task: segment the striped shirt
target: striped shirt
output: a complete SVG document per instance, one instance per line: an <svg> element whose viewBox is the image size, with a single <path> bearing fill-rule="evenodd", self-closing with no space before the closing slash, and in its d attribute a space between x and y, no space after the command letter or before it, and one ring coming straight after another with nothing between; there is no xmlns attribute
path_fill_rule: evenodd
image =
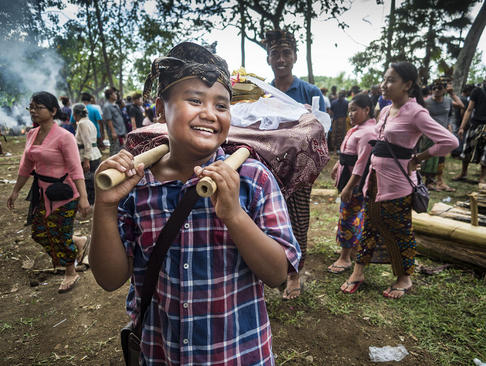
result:
<svg viewBox="0 0 486 366"><path fill-rule="evenodd" d="M226 227L217 216L209 198L200 198L170 248L161 269L157 286L151 303L145 315L142 337L142 365L274 365L271 341L271 330L264 299L263 284L249 269L229 235ZM146 170L145 176L125 199L121 200L119 206L119 231L128 256L133 257L134 267L127 302L127 312L134 320L139 312L141 290L147 263L158 235L185 191L199 180L194 176L185 183L178 181L158 182L150 171ZM300 256L300 250L292 232L285 202L274 177L260 162L249 158L240 169L240 205L262 231L282 245L289 263L289 270L296 271ZM219 148L214 159L225 160L225 154ZM206 165L214 162L213 158Z"/></svg>

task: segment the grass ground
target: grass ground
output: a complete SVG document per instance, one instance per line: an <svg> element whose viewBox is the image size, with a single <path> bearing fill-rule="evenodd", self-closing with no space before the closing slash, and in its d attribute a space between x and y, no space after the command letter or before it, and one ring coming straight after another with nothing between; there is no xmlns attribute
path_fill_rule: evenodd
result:
<svg viewBox="0 0 486 366"><path fill-rule="evenodd" d="M278 289L266 289L266 296L273 334L273 349L278 366L303 366L307 365L354 366L371 365L368 355L368 347L404 344L410 354L400 362L400 366L471 365L474 357L486 361L486 283L483 275L465 268L451 267L438 274L430 276L418 273L414 274L414 291L398 301L384 299L381 293L394 279L389 265L373 265L368 268L366 284L354 295L344 295L338 290L348 274L332 275L326 270L336 257L335 233L338 215L338 205L335 198L313 198L311 204L311 220L308 255L304 271L305 285L303 295L294 300L284 302ZM46 254L30 237L30 229L24 227L27 202L19 197L15 211L0 210L0 265L2 272L0 279L0 335L4 341L0 348L0 365L123 365L118 332L128 321L124 308L128 284L109 294L97 285L90 271L82 273L80 283L69 294L57 295L57 288L63 276L44 273L34 275L25 264L34 260L34 269L49 268L50 261ZM14 155L0 157L0 202L4 209L15 179L25 139L10 138L4 149ZM432 192L432 203L450 196L452 202L466 199L466 195L477 188L473 184L449 182L458 191L453 193ZM328 174L335 161L331 161L316 182L315 188L330 188L334 186ZM448 158L446 178L459 171L460 162ZM90 221L76 221L75 230L83 235L89 233ZM419 263L433 266L440 264L419 256ZM470 177L477 180L477 166L471 166ZM25 197L28 191L28 186L21 191L21 197Z"/></svg>
<svg viewBox="0 0 486 366"><path fill-rule="evenodd" d="M428 353L435 365L471 365L473 357L486 360L486 276L464 268L451 267L435 275L414 274L414 290L400 300L391 301L381 296L381 292L395 280L389 265L370 265L366 272L367 280L364 287L354 295L344 295L338 289L350 273L335 275L327 274L325 270L337 256L335 252L337 248L333 235L338 217L338 204L333 200L324 204L315 202L311 207L312 220L308 256L322 263L305 285L305 292L301 297L293 301L293 309L282 307L280 298L275 295L270 297L268 305L272 319L287 325L299 323L311 313L328 312L333 315L344 320L348 318L360 319L377 328L393 328L401 335L392 346L412 338L419 349ZM458 200L467 200L467 194L477 189L477 185L472 184L451 182L449 178L458 173L460 168L460 161L448 157L446 169L446 181L458 191L453 193L447 192L432 192L430 209L435 202L450 198L452 203ZM315 187L320 188L329 188L333 185L328 172L334 163L330 162L326 171L322 173ZM433 266L439 264L424 257L418 257L418 263ZM471 164L470 177L478 180L478 167ZM301 355L301 362L305 361L305 355Z"/></svg>

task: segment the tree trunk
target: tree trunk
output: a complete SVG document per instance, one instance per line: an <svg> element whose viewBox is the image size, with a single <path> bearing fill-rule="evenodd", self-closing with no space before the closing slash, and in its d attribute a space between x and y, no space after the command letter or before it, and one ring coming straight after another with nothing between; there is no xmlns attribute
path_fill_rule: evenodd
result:
<svg viewBox="0 0 486 366"><path fill-rule="evenodd" d="M422 65L420 68L419 73L420 80L422 84L427 86L430 72L430 65L432 49L435 45L435 32L433 28L433 23L434 25L433 19L435 19L436 13L431 11L429 18L429 25L426 36L426 43L425 54Z"/></svg>
<svg viewBox="0 0 486 366"><path fill-rule="evenodd" d="M311 51L312 47L312 34L311 30L312 14L312 0L306 0L306 14L305 18L306 36L306 45L307 57L308 79L308 83L314 84L314 77L312 65L312 55Z"/></svg>
<svg viewBox="0 0 486 366"><path fill-rule="evenodd" d="M240 25L241 53L241 66L245 68L245 42L246 34L245 30L246 26L246 22L245 13L244 2L243 0L239 0L240 21Z"/></svg>
<svg viewBox="0 0 486 366"><path fill-rule="evenodd" d="M453 87L456 94L460 95L462 88L466 84L470 66L483 31L486 25L486 2L483 2L480 10L468 32L454 68L453 77Z"/></svg>
<svg viewBox="0 0 486 366"><path fill-rule="evenodd" d="M114 86L112 73L108 56L107 51L106 43L103 30L103 27L99 5L99 0L93 0L93 3L95 7L95 14L96 14L98 30L99 30L103 56L107 77L110 84L110 86Z"/></svg>
<svg viewBox="0 0 486 366"><path fill-rule="evenodd" d="M89 9L89 2L85 2L86 10L87 23L88 29L87 28L88 35L88 39L89 41L91 66L93 71L93 77L95 86L95 90L98 86L98 77L96 67L96 61L94 56L95 44L93 36L92 31L91 17Z"/></svg>
<svg viewBox="0 0 486 366"><path fill-rule="evenodd" d="M122 40L123 34L122 25L122 7L121 0L119 0L118 13L118 36L119 34L118 45L119 67L119 96L122 100L124 95L123 90L123 70L124 62L123 62L125 58L124 54L122 51Z"/></svg>
<svg viewBox="0 0 486 366"><path fill-rule="evenodd" d="M391 57L392 43L393 35L395 24L395 0L392 0L391 3L390 8L389 21L387 33L387 47L386 52L385 65L384 72L386 72L391 61Z"/></svg>

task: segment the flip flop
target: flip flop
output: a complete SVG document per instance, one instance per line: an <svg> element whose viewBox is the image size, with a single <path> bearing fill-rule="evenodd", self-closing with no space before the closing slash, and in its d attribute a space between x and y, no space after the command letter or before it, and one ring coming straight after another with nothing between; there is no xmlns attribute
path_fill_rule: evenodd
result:
<svg viewBox="0 0 486 366"><path fill-rule="evenodd" d="M460 177L454 177L450 179L453 181L464 181L464 182L468 181L467 177L463 176L458 176Z"/></svg>
<svg viewBox="0 0 486 366"><path fill-rule="evenodd" d="M345 294L352 294L356 292L360 286L364 281L365 280L360 280L362 281L351 281L353 282L346 281L346 287L352 286L350 290L344 289L346 290L340 290Z"/></svg>
<svg viewBox="0 0 486 366"><path fill-rule="evenodd" d="M440 190L448 192L455 192L456 190L456 189L444 184L437 187L441 189Z"/></svg>
<svg viewBox="0 0 486 366"><path fill-rule="evenodd" d="M285 289L283 294L282 297L283 300L291 300L297 298L302 293L304 285L302 279L300 279L299 284L300 284L299 287L291 289L292 290ZM292 298L288 297L294 292L296 292L298 291L302 292L297 296Z"/></svg>
<svg viewBox="0 0 486 366"><path fill-rule="evenodd" d="M393 287L393 284L389 291L387 294L384 290L383 295L386 298L399 299L403 297L406 294L410 292L413 286L413 285L407 288L403 288ZM403 292L403 295L397 298L398 297L391 297L389 293L393 291L398 291Z"/></svg>
<svg viewBox="0 0 486 366"><path fill-rule="evenodd" d="M81 277L77 275L73 281L67 286L69 287L63 288L59 288L58 291L59 294L65 293L71 291L75 286L79 280L80 278ZM61 284L62 286L62 283Z"/></svg>
<svg viewBox="0 0 486 366"><path fill-rule="evenodd" d="M89 234L87 237L87 239L77 256L75 261L75 265L81 265L86 255L89 251L90 241L91 238Z"/></svg>
<svg viewBox="0 0 486 366"><path fill-rule="evenodd" d="M335 274L339 274L351 269L352 268L352 264L347 266L343 266L332 264L331 267L332 268L328 268L328 272ZM337 270L333 270L334 268L339 269Z"/></svg>

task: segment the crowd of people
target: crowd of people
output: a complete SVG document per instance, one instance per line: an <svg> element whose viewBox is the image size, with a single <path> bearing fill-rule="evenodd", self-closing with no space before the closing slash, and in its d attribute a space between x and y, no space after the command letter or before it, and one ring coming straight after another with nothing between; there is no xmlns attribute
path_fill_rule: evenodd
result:
<svg viewBox="0 0 486 366"><path fill-rule="evenodd" d="M43 92L32 95L29 111L36 128L29 131L16 182L7 204L11 208L30 175L35 176L32 191L32 238L46 249L55 265L64 265L67 271L58 292L70 291L79 279L73 267L89 251L89 261L96 280L106 290L115 290L131 279L127 303L127 311L140 338L140 358L144 364L221 364L274 365L271 343L271 331L263 293L263 283L273 287L286 283L282 298L293 299L301 294L309 224L311 182L285 198L269 170L257 160L247 159L237 173L224 163L226 156L220 146L226 140L230 126L231 80L226 62L203 47L186 41L173 48L165 58L155 60L148 80L158 80L156 104L144 104L142 95L137 93L123 101L115 88L107 88L102 109L88 92L81 95L81 102L71 106L69 99L62 96L62 109L52 94ZM451 152L463 158L463 170L456 179L465 179L469 162L481 163L481 183L486 179L485 143L478 143L478 136L483 136L486 123L486 86L472 89L466 85L462 96L455 96L449 79L436 79L423 96L415 66L405 61L392 63L384 75L383 82L365 91L356 86L349 91L320 89L294 76L292 70L297 58L296 40L291 33L278 30L266 33L267 62L274 72L273 85L310 109L313 97L319 97L319 110L331 114L332 122L327 141L329 150L339 155L330 175L335 181L341 200L336 240L342 249L339 257L327 270L337 275L353 268L352 273L339 289L347 295L356 292L365 279L365 268L370 263L390 263L397 279L382 293L386 298L399 299L410 291L415 264L416 246L412 226L412 184L417 182L416 170L421 164L429 189L452 191L444 180L444 156ZM198 198L176 238L168 247L154 276L154 286L146 299L147 266L160 232L203 177L212 178L219 189L211 198ZM135 167L132 154L123 149L128 132L155 122L167 125L170 152L148 169L141 164ZM111 167L125 173L128 179L112 189L104 191L93 186L94 176ZM92 238L73 236L73 220L77 210L85 216L93 205ZM109 158L101 162L106 136L109 142Z"/></svg>

